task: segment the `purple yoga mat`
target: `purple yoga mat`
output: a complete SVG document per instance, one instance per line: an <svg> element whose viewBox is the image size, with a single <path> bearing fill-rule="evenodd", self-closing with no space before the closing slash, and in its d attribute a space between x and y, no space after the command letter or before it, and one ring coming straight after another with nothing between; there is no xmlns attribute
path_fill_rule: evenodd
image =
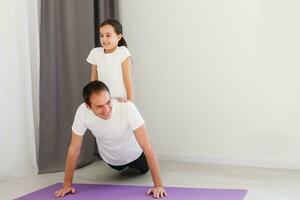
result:
<svg viewBox="0 0 300 200"><path fill-rule="evenodd" d="M62 198L62 200L148 200L153 198L146 195L147 190L151 187L147 186L137 186L115 185L89 184L74 184L74 186L78 191L74 194L69 194ZM167 194L169 195L163 199L170 200L185 200L183 199L192 200L243 200L246 194L247 190L229 189L212 189L190 188L166 187ZM53 196L55 191L61 188L62 184L58 183L45 188L16 199L19 200L49 200L54 199L58 200Z"/></svg>

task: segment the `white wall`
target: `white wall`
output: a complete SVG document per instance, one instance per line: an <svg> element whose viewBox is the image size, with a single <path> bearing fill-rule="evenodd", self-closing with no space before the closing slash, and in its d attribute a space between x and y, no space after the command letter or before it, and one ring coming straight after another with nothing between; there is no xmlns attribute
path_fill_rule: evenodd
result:
<svg viewBox="0 0 300 200"><path fill-rule="evenodd" d="M274 167L293 168L300 169L300 86L300 63L299 56L300 48L299 1L293 0L281 1L261 0L230 0L226 1L218 0L186 0L132 0L130 1L119 1L122 22L126 39L134 61L133 74L136 97L136 102L147 122L147 126L155 148L161 158L178 160Z"/></svg>

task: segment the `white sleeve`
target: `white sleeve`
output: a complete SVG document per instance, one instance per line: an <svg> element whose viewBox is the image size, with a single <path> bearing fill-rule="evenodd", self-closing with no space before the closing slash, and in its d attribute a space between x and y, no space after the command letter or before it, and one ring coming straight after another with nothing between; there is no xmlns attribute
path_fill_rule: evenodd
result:
<svg viewBox="0 0 300 200"><path fill-rule="evenodd" d="M83 111L82 106L79 106L76 112L72 127L72 131L77 135L82 136L84 135L86 130L87 130L87 128L84 122L84 109Z"/></svg>
<svg viewBox="0 0 300 200"><path fill-rule="evenodd" d="M144 124L145 122L137 108L132 102L128 102L126 103L127 109L127 123L128 123L131 130L132 131L136 130L138 128Z"/></svg>
<svg viewBox="0 0 300 200"><path fill-rule="evenodd" d="M122 62L127 59L127 58L131 56L131 55L128 49L124 46L123 46L121 47L120 48L120 56L121 62Z"/></svg>
<svg viewBox="0 0 300 200"><path fill-rule="evenodd" d="M95 52L96 54L95 49L94 47L90 52L86 60L88 63L96 65Z"/></svg>

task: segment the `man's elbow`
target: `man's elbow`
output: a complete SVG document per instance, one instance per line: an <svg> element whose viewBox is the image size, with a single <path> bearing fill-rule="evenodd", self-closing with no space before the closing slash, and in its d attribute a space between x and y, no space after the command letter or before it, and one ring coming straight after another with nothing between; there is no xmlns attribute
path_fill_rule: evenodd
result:
<svg viewBox="0 0 300 200"><path fill-rule="evenodd" d="M154 151L150 143L149 145L147 145L142 148L145 155L155 154L154 153Z"/></svg>

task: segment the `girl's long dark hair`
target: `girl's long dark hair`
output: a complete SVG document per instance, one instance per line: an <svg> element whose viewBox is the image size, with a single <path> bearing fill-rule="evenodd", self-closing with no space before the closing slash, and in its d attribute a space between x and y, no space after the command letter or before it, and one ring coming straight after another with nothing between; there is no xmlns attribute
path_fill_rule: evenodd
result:
<svg viewBox="0 0 300 200"><path fill-rule="evenodd" d="M111 25L114 29L117 35L118 34L123 34L122 26L120 22L116 20L112 19L106 19L105 21L100 24L100 27L107 25ZM127 44L123 36L122 37L118 43L118 46L123 46L127 47Z"/></svg>

